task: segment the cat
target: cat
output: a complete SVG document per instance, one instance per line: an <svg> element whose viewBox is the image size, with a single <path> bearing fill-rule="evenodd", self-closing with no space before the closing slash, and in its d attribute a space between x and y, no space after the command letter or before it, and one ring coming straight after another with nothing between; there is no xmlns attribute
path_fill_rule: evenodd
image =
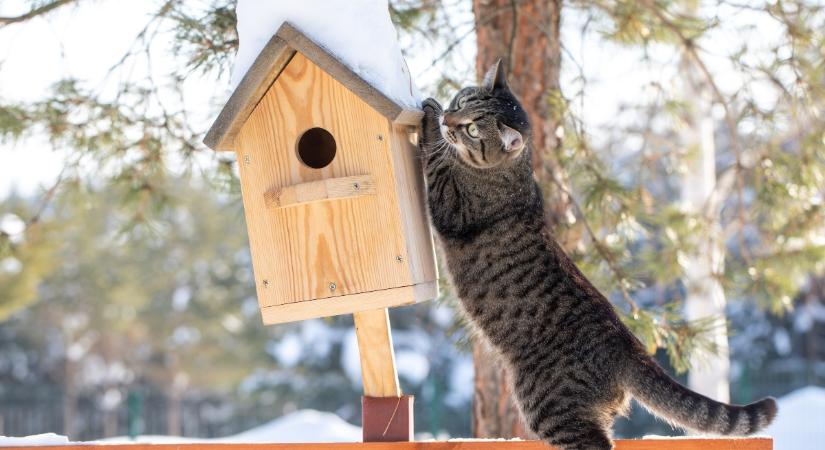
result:
<svg viewBox="0 0 825 450"><path fill-rule="evenodd" d="M509 369L517 402L530 430L547 442L562 449L613 449L610 432L615 417L626 413L631 396L666 421L686 429L722 435L748 435L768 426L778 411L773 397L743 406L720 403L683 387L666 374L619 318L609 301L590 283L561 248L546 225L541 191L533 177L531 162L531 131L527 114L509 88L500 61L489 70L482 86L461 88L445 111L434 98L423 101L424 116L420 141L427 188L427 201L431 220L442 249L451 282L472 325L496 349Z"/></svg>

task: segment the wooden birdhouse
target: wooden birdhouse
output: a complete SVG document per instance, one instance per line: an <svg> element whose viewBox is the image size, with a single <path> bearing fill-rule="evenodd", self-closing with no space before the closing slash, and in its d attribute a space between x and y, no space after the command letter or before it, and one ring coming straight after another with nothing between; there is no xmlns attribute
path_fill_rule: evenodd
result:
<svg viewBox="0 0 825 450"><path fill-rule="evenodd" d="M423 182L416 148L411 135L419 126L422 112L400 106L290 24L284 23L261 52L224 107L204 140L211 149L234 151L237 157L259 303L264 323L271 324L397 306L435 298L437 294L437 278L432 239L425 212Z"/></svg>

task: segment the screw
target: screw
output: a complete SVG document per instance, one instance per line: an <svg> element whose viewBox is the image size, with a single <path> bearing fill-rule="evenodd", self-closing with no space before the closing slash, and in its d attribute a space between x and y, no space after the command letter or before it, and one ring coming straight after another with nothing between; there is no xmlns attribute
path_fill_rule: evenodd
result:
<svg viewBox="0 0 825 450"><path fill-rule="evenodd" d="M335 282L331 282L330 281L329 286L330 291L334 292L336 290L337 286Z"/></svg>
<svg viewBox="0 0 825 450"><path fill-rule="evenodd" d="M360 188L360 184L356 182L356 183L353 184L353 188L356 190L359 190Z"/></svg>
<svg viewBox="0 0 825 450"><path fill-rule="evenodd" d="M403 262L403 257L401 255L397 255L395 259L396 259L396 261L400 263Z"/></svg>
<svg viewBox="0 0 825 450"><path fill-rule="evenodd" d="M384 139L383 135L379 134L377 137L377 138L379 141L383 141Z"/></svg>
<svg viewBox="0 0 825 450"><path fill-rule="evenodd" d="M249 165L250 163L251 165L251 159L250 155L246 154L245 154L243 158L245 164Z"/></svg>
<svg viewBox="0 0 825 450"><path fill-rule="evenodd" d="M263 286L264 288L268 288L270 283L269 280L263 280Z"/></svg>

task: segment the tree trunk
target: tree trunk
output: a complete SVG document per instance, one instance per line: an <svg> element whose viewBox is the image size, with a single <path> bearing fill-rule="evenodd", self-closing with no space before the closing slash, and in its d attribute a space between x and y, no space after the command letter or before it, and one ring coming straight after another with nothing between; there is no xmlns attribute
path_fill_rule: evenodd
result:
<svg viewBox="0 0 825 450"><path fill-rule="evenodd" d="M167 435L174 436L183 436L182 418L183 414L183 396L189 379L182 373L177 370L178 364L178 359L176 355L170 355L167 368L168 372L168 384L166 388L167 414L166 419Z"/></svg>
<svg viewBox="0 0 825 450"><path fill-rule="evenodd" d="M561 5L561 0L474 0L477 46L476 69L479 80L483 77L487 70L498 58L502 58L508 71L508 80L511 88L520 100L530 119L533 131L533 166L544 175L545 164L557 162L555 151L561 147L557 132L560 122L558 103L559 96L560 50L559 32Z"/></svg>
<svg viewBox="0 0 825 450"><path fill-rule="evenodd" d="M683 133L683 137L686 153L684 157L684 170L681 181L681 200L684 211L701 216L706 220L707 231L694 236L693 250L685 252L680 259L685 270L684 281L686 290L685 315L688 320L704 319L710 317L719 319L718 325L710 332L709 339L716 347L717 355L698 355L691 358L691 368L688 378L688 384L691 389L719 401L729 402L729 380L730 362L725 317L726 298L720 280L724 262L724 244L721 237L720 211L706 211L708 202L716 186L714 127L711 96L698 68L689 56L685 56L682 65L682 69L685 100L689 108Z"/></svg>
<svg viewBox="0 0 825 450"><path fill-rule="evenodd" d="M497 58L502 58L508 70L509 84L528 114L532 127L533 164L537 178L544 189L550 224L558 223L568 215L569 203L562 190L557 187L554 180L563 183L564 178L558 162L557 153L561 145L561 130L559 77L561 56L560 29L561 0L473 0L478 51L476 61L477 74L480 79ZM480 338L474 343L473 352L475 371L475 392L473 414L474 433L476 437L529 437L520 414L513 401L507 373L502 364L497 363L487 343Z"/></svg>
<svg viewBox="0 0 825 450"><path fill-rule="evenodd" d="M113 409L109 409L103 411L103 423L104 424L103 433L104 438L109 438L114 437L118 435L118 408Z"/></svg>
<svg viewBox="0 0 825 450"><path fill-rule="evenodd" d="M75 425L77 406L77 389L75 377L76 371L76 366L75 362L71 357L67 356L64 365L64 377L63 381L64 385L63 410L63 434L71 439L76 438L75 429Z"/></svg>
<svg viewBox="0 0 825 450"><path fill-rule="evenodd" d="M472 429L475 437L484 438L511 438L515 437L526 438L534 437L527 429L512 395L507 371L497 361L497 356L483 338L477 338L473 345L473 357L475 369Z"/></svg>
<svg viewBox="0 0 825 450"><path fill-rule="evenodd" d="M174 386L172 386L167 389L166 395L167 405L166 428L167 435L172 436L182 436L182 426L181 422L182 412L182 393Z"/></svg>

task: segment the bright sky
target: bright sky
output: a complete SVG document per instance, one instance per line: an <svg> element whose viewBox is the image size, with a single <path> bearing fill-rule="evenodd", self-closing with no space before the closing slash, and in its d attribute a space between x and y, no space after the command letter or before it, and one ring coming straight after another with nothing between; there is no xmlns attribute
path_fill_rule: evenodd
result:
<svg viewBox="0 0 825 450"><path fill-rule="evenodd" d="M68 76L89 81L88 86L99 86L104 74L127 50L156 7L156 2L103 0L62 8L44 19L38 18L22 24L0 28L0 97L4 100L33 100L41 97L55 80ZM581 39L580 28L586 18L579 12L568 8L564 24L563 41L565 45L563 87L569 92L576 88L580 64L588 79L588 94L583 104L577 104L594 133L616 121L622 103L633 103L646 94L645 85L652 79L668 79L675 69L671 49L653 49L654 60L668 63L652 68L640 67L638 52L603 41L593 29L585 40ZM13 144L0 144L0 198L4 197L13 189L26 193L35 193L54 178L62 167L60 152L52 149L48 142L36 138ZM411 71L425 95L436 73L430 68L436 50L421 43L407 59ZM724 61L725 50L719 47L707 62L719 75L718 82L727 93L736 88L739 82ZM471 36L458 47L459 54L452 62L468 81L474 76L474 42ZM192 97L212 98L216 92L228 94L228 73L215 90L214 80L187 80ZM0 3L0 15L16 15L29 9L28 1L8 0ZM760 39L765 41L768 29L776 30L773 24L753 22L758 27L751 40ZM455 23L472 24L469 8L457 11ZM735 42L738 36L722 33L720 42ZM204 106L197 110L206 121L213 112ZM754 21L753 17L738 16L735 21ZM162 60L157 72L164 73Z"/></svg>
<svg viewBox="0 0 825 450"><path fill-rule="evenodd" d="M100 1L91 3L85 2L85 6L60 8L46 19L35 19L22 24L0 28L0 98L6 101L23 101L41 98L54 82L63 77L73 77L90 81L90 86L95 86L110 67L124 54L147 19L147 14L152 8L151 2L121 1ZM13 144L0 144L0 198L5 197L13 187L24 193L32 193L56 177L62 167L62 158L45 139L36 138ZM0 3L0 15L14 15L29 10L28 2L13 0Z"/></svg>

